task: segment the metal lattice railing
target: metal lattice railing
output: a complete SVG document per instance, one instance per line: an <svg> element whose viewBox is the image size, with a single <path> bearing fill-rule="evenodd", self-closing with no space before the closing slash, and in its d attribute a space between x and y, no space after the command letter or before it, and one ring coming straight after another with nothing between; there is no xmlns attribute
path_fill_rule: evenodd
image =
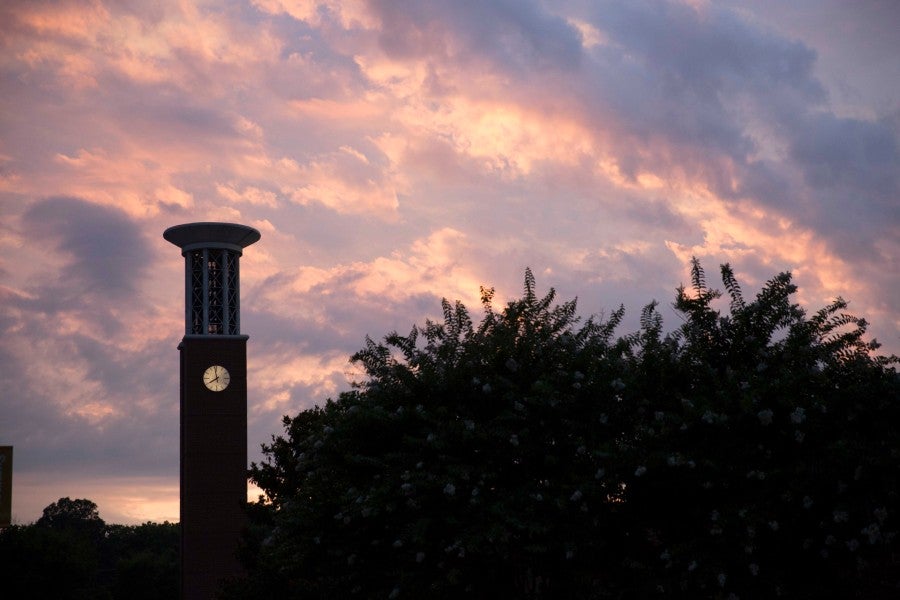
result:
<svg viewBox="0 0 900 600"><path fill-rule="evenodd" d="M188 292L190 296L187 319L187 333L206 335L226 335L239 333L239 294L238 253L225 249L198 249L187 254L188 268Z"/></svg>
<svg viewBox="0 0 900 600"><path fill-rule="evenodd" d="M224 271L221 259L221 251L217 250L207 250L207 261L206 261L208 272L207 276L208 321L207 333L211 334L220 334L225 333L224 329L223 316L225 299L223 294L224 290L222 283Z"/></svg>
<svg viewBox="0 0 900 600"><path fill-rule="evenodd" d="M205 270L203 267L205 250L195 250L189 254L188 259L190 263L190 281L189 285L190 293L189 312L189 322L190 328L189 333L196 334L204 333L205 317L204 312L204 299L205 293L204 288Z"/></svg>
<svg viewBox="0 0 900 600"><path fill-rule="evenodd" d="M227 311L227 317L226 319L227 329L226 333L235 334L239 333L239 289L238 258L234 252L224 251L226 270L226 284L225 295Z"/></svg>

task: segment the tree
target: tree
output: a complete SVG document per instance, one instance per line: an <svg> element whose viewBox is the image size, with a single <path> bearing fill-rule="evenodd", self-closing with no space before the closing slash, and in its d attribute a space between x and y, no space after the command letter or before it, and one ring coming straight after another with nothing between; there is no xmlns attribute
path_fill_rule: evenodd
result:
<svg viewBox="0 0 900 600"><path fill-rule="evenodd" d="M606 319L578 320L575 300L556 305L554 290L539 298L532 272L526 271L524 295L498 312L492 306L493 290L482 290L483 317L476 327L463 304L442 302L444 319L367 345L351 359L364 367L368 379L326 404L284 419L285 433L263 447L265 461L251 466L251 478L266 494L255 507L258 536L248 544L248 577L231 588L233 597L415 597L620 598L658 594L712 597L733 595L810 597L863 590L867 598L896 593L897 470L900 385L892 357L876 356L877 342L865 342L866 321L843 313L847 303L840 299L809 317L790 298L796 289L786 272L771 279L751 302L746 300L728 264L721 271L730 301L724 314L719 310L721 293L707 287L703 268L694 260L691 291L679 287L674 304L685 320L679 329L667 334L654 302L642 310L640 331L614 339L625 310L622 306Z"/></svg>
<svg viewBox="0 0 900 600"><path fill-rule="evenodd" d="M99 546L102 541L105 525L94 502L84 499L73 500L65 496L43 509L43 516L32 526L9 528L0 537L0 560L8 572L8 578L13 587L26 591L29 598L79 599L106 597L99 593L101 562Z"/></svg>
<svg viewBox="0 0 900 600"><path fill-rule="evenodd" d="M93 535L99 535L105 527L105 522L100 518L97 505L92 501L85 499L77 499L73 500L68 497L64 497L44 508L42 515L35 524L39 527L45 527L62 531L66 530L82 532Z"/></svg>

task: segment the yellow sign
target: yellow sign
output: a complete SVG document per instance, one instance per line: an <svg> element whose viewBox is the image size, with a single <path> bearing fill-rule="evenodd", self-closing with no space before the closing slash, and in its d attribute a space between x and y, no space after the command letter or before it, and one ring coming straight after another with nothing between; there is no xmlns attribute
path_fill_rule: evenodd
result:
<svg viewBox="0 0 900 600"><path fill-rule="evenodd" d="M13 457L13 446L0 446L0 528L11 525L12 501L12 479Z"/></svg>

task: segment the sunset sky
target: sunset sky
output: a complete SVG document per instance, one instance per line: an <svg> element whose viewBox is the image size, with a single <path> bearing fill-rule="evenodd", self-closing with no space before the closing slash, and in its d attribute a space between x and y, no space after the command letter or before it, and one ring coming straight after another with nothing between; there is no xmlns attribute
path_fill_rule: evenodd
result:
<svg viewBox="0 0 900 600"><path fill-rule="evenodd" d="M92 499L108 523L178 520L178 344L183 334L183 258L161 235L168 226L201 220L251 224L263 235L242 257L242 332L249 335L249 456L259 461L259 445L281 431L280 418L335 396L361 375L348 359L365 341L440 316L440 298L461 299L478 318L479 285L494 286L499 301L520 295L525 267L533 268L540 292L555 287L563 301L578 296L580 315L607 314L624 302L630 316L619 334L635 330L641 307L656 298L670 327L680 324L670 305L696 254L714 280L719 263L730 262L749 296L778 271L793 271L801 304L814 311L839 295L849 300L852 313L867 317L885 352L900 352L900 4L892 0L627 1L575 0L251 0L69 1L5 0L0 8L0 444L15 446L13 520L27 524L61 496Z"/></svg>

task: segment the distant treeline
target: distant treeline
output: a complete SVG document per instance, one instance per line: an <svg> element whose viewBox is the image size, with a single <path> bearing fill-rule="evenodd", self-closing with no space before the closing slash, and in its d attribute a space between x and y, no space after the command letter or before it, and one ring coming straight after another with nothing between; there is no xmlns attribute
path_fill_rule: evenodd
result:
<svg viewBox="0 0 900 600"><path fill-rule="evenodd" d="M179 591L179 525L175 523L146 523L134 526L107 524L100 518L96 504L88 499L72 499L65 497L48 506L39 520L29 525L14 525L0 531L0 570L3 574L3 595L8 598L94 600L120 599L127 600L167 600L177 598Z"/></svg>

